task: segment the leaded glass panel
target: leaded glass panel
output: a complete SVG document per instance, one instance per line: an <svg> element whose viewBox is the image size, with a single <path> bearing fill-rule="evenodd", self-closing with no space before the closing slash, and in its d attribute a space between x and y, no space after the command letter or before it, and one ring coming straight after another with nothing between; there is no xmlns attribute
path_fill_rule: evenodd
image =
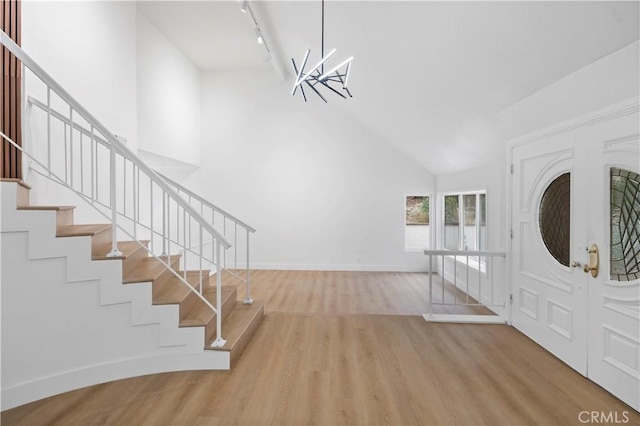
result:
<svg viewBox="0 0 640 426"><path fill-rule="evenodd" d="M627 170L616 168L611 168L610 175L610 221L611 225L610 268L610 278L618 281L630 281L640 278L640 175Z"/></svg>
<svg viewBox="0 0 640 426"><path fill-rule="evenodd" d="M570 252L570 192L571 188L570 173L565 173L554 179L545 191L542 197L539 210L539 222L542 238L546 247L554 258L564 266L569 266Z"/></svg>

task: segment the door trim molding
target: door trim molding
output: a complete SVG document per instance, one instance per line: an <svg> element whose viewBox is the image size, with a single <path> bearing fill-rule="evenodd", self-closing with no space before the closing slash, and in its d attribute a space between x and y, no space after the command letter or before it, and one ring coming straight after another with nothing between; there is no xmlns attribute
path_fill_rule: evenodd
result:
<svg viewBox="0 0 640 426"><path fill-rule="evenodd" d="M620 103L559 123L515 138L508 141L507 145L509 154L513 147L543 139L559 134L583 127L586 127L612 120L625 116L640 112L640 98L636 97ZM511 160L511 154L509 156Z"/></svg>

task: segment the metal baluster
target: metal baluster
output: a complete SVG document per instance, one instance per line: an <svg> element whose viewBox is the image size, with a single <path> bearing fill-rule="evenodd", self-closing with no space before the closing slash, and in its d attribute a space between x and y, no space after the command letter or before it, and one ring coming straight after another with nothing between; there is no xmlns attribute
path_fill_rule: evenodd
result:
<svg viewBox="0 0 640 426"><path fill-rule="evenodd" d="M235 222L234 225L234 269L236 272L238 268L237 267L237 222Z"/></svg>
<svg viewBox="0 0 640 426"><path fill-rule="evenodd" d="M216 299L217 306L216 307L217 311L216 318L216 334L217 336L215 340L212 344L212 347L216 347L219 348L224 346L226 342L222 337L221 323L222 321L222 305L221 282L221 274L222 272L220 262L220 252L221 246L220 242L216 239Z"/></svg>
<svg viewBox="0 0 640 426"><path fill-rule="evenodd" d="M227 219L226 215L224 216L223 217L223 235L226 239L227 232L226 234L226 219ZM226 261L227 249L225 249L223 255L223 264L226 269Z"/></svg>
<svg viewBox="0 0 640 426"><path fill-rule="evenodd" d="M155 243L154 226L153 222L154 216L153 211L154 213L153 200L153 182L150 178L149 180L150 186L150 237L151 247L152 253L158 252L157 251Z"/></svg>
<svg viewBox="0 0 640 426"><path fill-rule="evenodd" d="M47 160L47 164L49 179L51 176L51 88L47 85L47 149L48 147L47 154L48 156Z"/></svg>
<svg viewBox="0 0 640 426"><path fill-rule="evenodd" d="M479 256L477 257L478 261L478 278L479 282L478 285L479 289L478 300L478 304L482 304L481 284L482 279L481 262L481 257Z"/></svg>
<svg viewBox="0 0 640 426"><path fill-rule="evenodd" d="M454 254L453 264L454 272L454 304L457 304L457 256L458 255Z"/></svg>
<svg viewBox="0 0 640 426"><path fill-rule="evenodd" d="M64 177L65 183L69 184L68 183L68 160L67 139L67 124L65 123L63 124L64 132L64 165L65 163Z"/></svg>
<svg viewBox="0 0 640 426"><path fill-rule="evenodd" d="M132 192L133 198L133 227L134 239L137 240L137 192L139 189L137 186L138 182L136 174L136 166L132 163L133 188Z"/></svg>
<svg viewBox="0 0 640 426"><path fill-rule="evenodd" d="M187 276L187 255L190 249L190 248L187 242L187 228L186 213L186 209L183 208L183 237L184 253L183 266L184 264L183 276L186 282Z"/></svg>
<svg viewBox="0 0 640 426"><path fill-rule="evenodd" d="M200 223L199 228L199 291L201 295L203 291L202 280L203 282L203 227L202 223Z"/></svg>
<svg viewBox="0 0 640 426"><path fill-rule="evenodd" d="M469 255L467 255L466 258L466 294L466 304L469 304Z"/></svg>
<svg viewBox="0 0 640 426"><path fill-rule="evenodd" d="M95 140L94 129L93 125L91 125L91 141L90 145L91 151L91 200L92 204L94 204L96 197L95 191L95 187L97 183L97 171L95 166L96 164L96 160L94 157L95 153L94 152L94 143L98 144ZM95 173L95 178L93 177ZM97 152L97 145L96 150Z"/></svg>
<svg viewBox="0 0 640 426"><path fill-rule="evenodd" d="M245 304L252 304L253 300L251 297L251 285L249 255L250 257L250 233L248 229L246 231L246 287L246 291L247 295L244 301Z"/></svg>
<svg viewBox="0 0 640 426"><path fill-rule="evenodd" d="M491 283L491 305L494 305L494 275L493 262L494 258L495 257L491 256L488 258L490 259L490 263ZM487 271L487 275L489 272L490 271Z"/></svg>
<svg viewBox="0 0 640 426"><path fill-rule="evenodd" d="M79 133L80 139L80 144L79 142L80 148L80 191L84 196L84 174L83 170L84 168L83 163L84 165L83 144L83 133L81 132Z"/></svg>
<svg viewBox="0 0 640 426"><path fill-rule="evenodd" d="M180 207L176 199L176 244L180 245L179 244L180 234L180 217L179 213ZM168 193L167 195L169 203L171 199L170 198ZM170 235L169 238L170 240Z"/></svg>
<svg viewBox="0 0 640 426"><path fill-rule="evenodd" d="M163 191L163 203L165 196L167 202L166 217L166 225L165 234L163 240L166 238L166 248L167 252L165 254L167 258L169 266L171 266L171 255L170 246L171 242L170 233L170 200L167 194Z"/></svg>
<svg viewBox="0 0 640 426"><path fill-rule="evenodd" d="M442 304L446 303L445 302L445 257L444 255L440 256L442 257Z"/></svg>
<svg viewBox="0 0 640 426"><path fill-rule="evenodd" d="M71 106L69 107L70 119L70 126L69 124L70 132L70 172L69 170L70 176L70 185L72 189L73 187L73 174L74 164L73 159L74 161L73 152L74 154L73 145L73 110Z"/></svg>
<svg viewBox="0 0 640 426"><path fill-rule="evenodd" d="M110 148L110 192L111 210L112 218L111 216L112 228L112 250L106 257L117 257L122 256L122 252L119 251L117 245L117 227L116 225L117 217L116 188L116 155L115 146L112 141Z"/></svg>
<svg viewBox="0 0 640 426"><path fill-rule="evenodd" d="M123 155L123 206L122 213L124 217L128 217L126 216L127 208L127 193L126 188L127 190L127 162L125 157Z"/></svg>
<svg viewBox="0 0 640 426"><path fill-rule="evenodd" d="M162 232L163 248L162 255L167 255L167 246L166 242L167 234L167 218L169 214L168 209L166 205L166 193L162 189L162 211L163 213L162 218L163 222L162 227Z"/></svg>
<svg viewBox="0 0 640 426"><path fill-rule="evenodd" d="M432 303L433 295L433 282L432 284L433 278L433 255L429 253L429 298L428 303L427 312L430 316L433 312L433 301Z"/></svg>

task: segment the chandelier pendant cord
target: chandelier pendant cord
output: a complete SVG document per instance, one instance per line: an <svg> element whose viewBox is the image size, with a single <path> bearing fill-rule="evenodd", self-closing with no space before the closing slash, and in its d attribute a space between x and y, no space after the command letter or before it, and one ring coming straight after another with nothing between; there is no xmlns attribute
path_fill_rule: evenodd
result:
<svg viewBox="0 0 640 426"><path fill-rule="evenodd" d="M324 0L322 0L322 21L321 40L321 57L324 58ZM324 72L324 62L321 67L321 74L325 73Z"/></svg>

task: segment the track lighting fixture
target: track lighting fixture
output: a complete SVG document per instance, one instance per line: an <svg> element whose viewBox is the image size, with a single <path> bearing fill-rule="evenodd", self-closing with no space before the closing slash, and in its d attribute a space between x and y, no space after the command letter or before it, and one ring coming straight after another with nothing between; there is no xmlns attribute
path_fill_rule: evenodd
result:
<svg viewBox="0 0 640 426"><path fill-rule="evenodd" d="M241 4L240 10L244 13L248 13L251 17L253 21L255 27L254 29L258 44L260 44L264 46L269 56L272 54L266 42L256 18L250 5L248 0L241 0L240 4Z"/></svg>

